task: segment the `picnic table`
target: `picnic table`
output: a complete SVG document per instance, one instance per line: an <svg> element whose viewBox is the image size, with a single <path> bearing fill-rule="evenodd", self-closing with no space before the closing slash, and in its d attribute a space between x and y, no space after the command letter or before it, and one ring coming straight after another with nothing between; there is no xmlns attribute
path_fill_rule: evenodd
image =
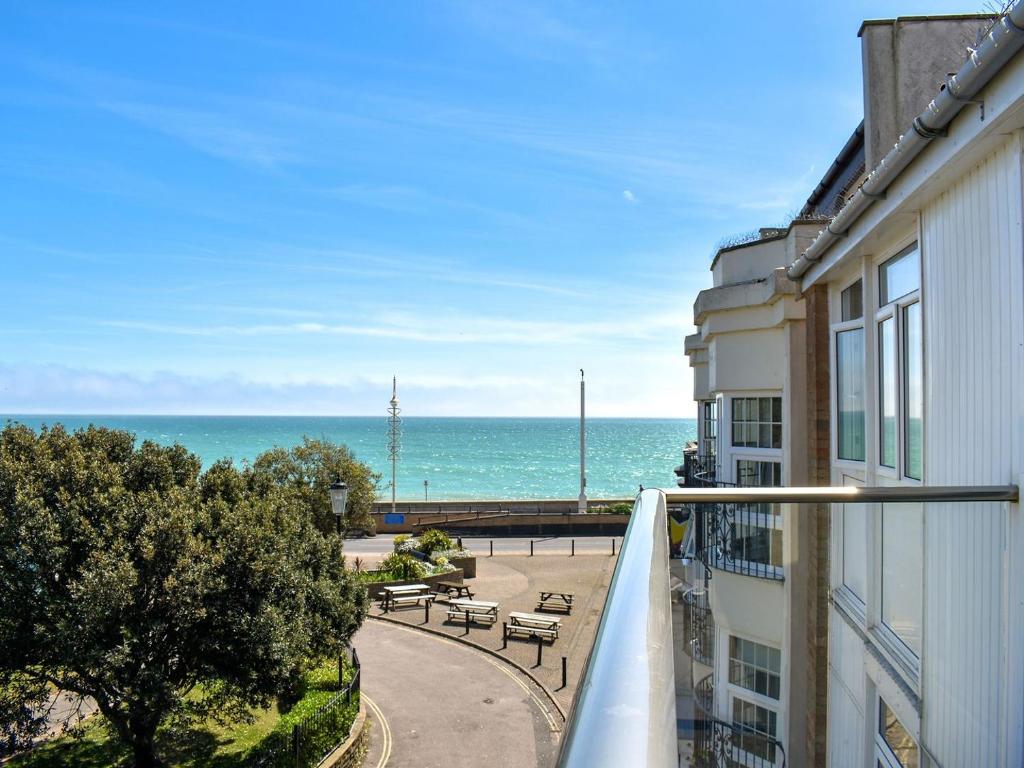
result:
<svg viewBox="0 0 1024 768"><path fill-rule="evenodd" d="M509 613L509 621L506 626L506 637L515 634L523 634L538 637L549 637L552 641L557 638L561 620L560 618L538 614L513 611Z"/></svg>
<svg viewBox="0 0 1024 768"><path fill-rule="evenodd" d="M492 624L497 621L499 603L495 602L461 598L454 598L449 601L447 616L448 621L461 619L465 621L483 622Z"/></svg>
<svg viewBox="0 0 1024 768"><path fill-rule="evenodd" d="M381 598L381 607L386 612L398 605L407 604L419 604L420 600L425 599L434 600L434 595L429 595L429 587L425 584L413 584L409 585L389 586L383 587Z"/></svg>
<svg viewBox="0 0 1024 768"><path fill-rule="evenodd" d="M438 594L444 594L450 597L473 599L473 593L468 585L456 582L448 581L438 581L434 588L434 592Z"/></svg>
<svg viewBox="0 0 1024 768"><path fill-rule="evenodd" d="M548 591L540 591L537 610L549 611L554 610L563 611L567 614L571 612L575 595L571 593Z"/></svg>

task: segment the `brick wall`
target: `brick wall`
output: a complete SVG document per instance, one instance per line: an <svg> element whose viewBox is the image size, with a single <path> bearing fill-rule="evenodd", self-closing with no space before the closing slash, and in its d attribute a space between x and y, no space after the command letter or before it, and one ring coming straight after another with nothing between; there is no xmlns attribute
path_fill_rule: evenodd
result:
<svg viewBox="0 0 1024 768"><path fill-rule="evenodd" d="M806 613L807 620L804 646L807 654L806 680L807 714L805 748L809 765L825 767L826 763L828 652L828 598L829 592L830 514L829 505L806 505L801 513L808 525L808 581ZM830 400L830 340L827 286L817 284L805 292L807 343L807 460L808 482L813 485L829 485L831 475Z"/></svg>

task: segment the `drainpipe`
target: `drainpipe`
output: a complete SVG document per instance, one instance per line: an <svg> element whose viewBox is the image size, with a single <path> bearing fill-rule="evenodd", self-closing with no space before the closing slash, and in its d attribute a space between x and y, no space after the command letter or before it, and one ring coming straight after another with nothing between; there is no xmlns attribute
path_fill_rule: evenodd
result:
<svg viewBox="0 0 1024 768"><path fill-rule="evenodd" d="M936 138L944 135L949 124L976 95L1024 45L1024 0L1018 0L993 26L984 40L957 73L948 77L945 85L922 113L913 121L912 129L905 133L870 174L858 190L804 252L790 267L787 273L790 279L797 280L805 274L813 263L817 262L837 240L845 236L856 221L877 199L884 198L886 190L905 168Z"/></svg>

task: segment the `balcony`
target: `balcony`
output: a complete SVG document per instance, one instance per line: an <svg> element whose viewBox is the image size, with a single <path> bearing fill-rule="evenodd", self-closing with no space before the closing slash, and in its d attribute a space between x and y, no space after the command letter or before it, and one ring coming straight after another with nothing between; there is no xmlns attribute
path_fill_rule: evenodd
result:
<svg viewBox="0 0 1024 768"><path fill-rule="evenodd" d="M715 625L709 603L707 590L695 588L684 593L682 598L685 609L685 641L688 654L694 660L707 666L712 666L714 657Z"/></svg>
<svg viewBox="0 0 1024 768"><path fill-rule="evenodd" d="M780 581L784 580L782 557L782 517L776 504L739 502L713 502L693 505L697 514L696 545L696 556L706 567L759 578ZM725 485L717 482L716 487Z"/></svg>
<svg viewBox="0 0 1024 768"><path fill-rule="evenodd" d="M701 719L695 728L693 767L701 768L785 768L786 760L784 748L778 740L755 728L739 723L729 723L714 717L714 689L712 676L708 675L695 686L694 692ZM733 699L734 706L740 701Z"/></svg>
<svg viewBox="0 0 1024 768"><path fill-rule="evenodd" d="M716 455L699 455L695 453L689 453L684 456L684 463L676 472L682 471L678 484L684 487L709 487L715 484L717 470Z"/></svg>

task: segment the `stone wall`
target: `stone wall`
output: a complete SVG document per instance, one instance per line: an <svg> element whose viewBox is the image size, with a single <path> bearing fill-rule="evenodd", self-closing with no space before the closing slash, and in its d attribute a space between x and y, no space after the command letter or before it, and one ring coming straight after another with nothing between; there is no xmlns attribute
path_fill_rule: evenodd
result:
<svg viewBox="0 0 1024 768"><path fill-rule="evenodd" d="M332 752L319 764L318 768L359 768L363 763L369 745L369 723L364 705L361 699L359 712L350 732L350 736L345 742Z"/></svg>

